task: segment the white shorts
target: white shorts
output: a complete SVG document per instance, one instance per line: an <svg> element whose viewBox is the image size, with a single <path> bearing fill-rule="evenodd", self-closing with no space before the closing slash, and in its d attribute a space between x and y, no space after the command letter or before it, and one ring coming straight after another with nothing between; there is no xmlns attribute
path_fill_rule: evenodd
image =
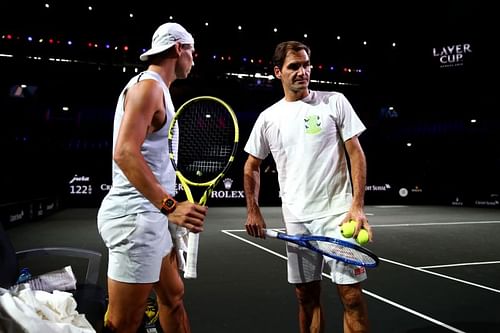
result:
<svg viewBox="0 0 500 333"><path fill-rule="evenodd" d="M333 283L344 285L345 284L353 284L367 279L366 268L355 266L338 261L292 243L286 242L286 246L288 259L287 269L288 275L288 281L293 284L321 280L325 261L330 268L331 272L331 279ZM288 234L292 235L307 234L322 235L330 237L337 238L352 242L356 241L352 238L346 239L341 235L339 225L345 217L346 213L338 215L328 216L311 221L286 223L286 229Z"/></svg>
<svg viewBox="0 0 500 333"><path fill-rule="evenodd" d="M160 213L152 212L135 214L112 219L103 219L98 217L98 229L101 236L109 250L108 277L117 281L131 283L153 283L159 280L161 266L163 258L170 253L173 247L173 243L166 216Z"/></svg>

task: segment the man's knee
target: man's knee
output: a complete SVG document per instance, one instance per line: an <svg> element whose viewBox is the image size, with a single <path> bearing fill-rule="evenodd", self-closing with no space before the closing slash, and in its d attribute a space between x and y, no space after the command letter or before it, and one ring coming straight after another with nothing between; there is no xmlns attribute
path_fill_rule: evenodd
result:
<svg viewBox="0 0 500 333"><path fill-rule="evenodd" d="M183 305L184 293L184 288L183 284L179 284L173 288L169 288L169 292L157 291L157 300L160 307L168 309L171 311L173 311Z"/></svg>
<svg viewBox="0 0 500 333"><path fill-rule="evenodd" d="M361 287L357 285L353 285L339 286L338 288L342 303L346 311L353 310L357 310L364 307L364 300Z"/></svg>
<svg viewBox="0 0 500 333"><path fill-rule="evenodd" d="M125 313L121 311L117 312L115 311L113 312L107 311L105 317L105 321L104 325L108 331L113 332L117 331L120 332L129 332L136 331L140 326L142 322L144 313L144 308L141 306L139 306L135 309L131 309L129 306L129 310Z"/></svg>
<svg viewBox="0 0 500 333"><path fill-rule="evenodd" d="M321 287L319 281L312 281L314 282L295 284L295 291L299 304L318 304L320 300Z"/></svg>

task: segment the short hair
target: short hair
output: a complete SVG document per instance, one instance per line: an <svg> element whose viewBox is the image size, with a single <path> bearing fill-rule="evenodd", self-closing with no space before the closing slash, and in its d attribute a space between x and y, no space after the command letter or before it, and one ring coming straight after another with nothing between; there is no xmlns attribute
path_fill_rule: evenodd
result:
<svg viewBox="0 0 500 333"><path fill-rule="evenodd" d="M306 45L300 42L296 41L287 41L279 43L276 47L272 60L273 66L277 66L280 70L284 63L287 53L291 50L297 52L303 50L305 50L309 57L310 57L311 52L310 48Z"/></svg>

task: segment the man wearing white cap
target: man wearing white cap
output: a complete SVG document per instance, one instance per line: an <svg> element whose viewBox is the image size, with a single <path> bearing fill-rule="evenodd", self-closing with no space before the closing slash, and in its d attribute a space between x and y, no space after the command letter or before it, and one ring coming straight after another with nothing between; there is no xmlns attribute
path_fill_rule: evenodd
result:
<svg viewBox="0 0 500 333"><path fill-rule="evenodd" d="M113 138L112 187L101 203L97 218L98 230L109 251L108 278L109 304L105 319L106 329L113 332L136 332L142 321L148 298L153 289L156 293L159 309L159 319L163 332L190 332L189 320L183 304L184 285L179 273L179 263L175 246L176 237L188 231L197 233L203 230L207 208L187 201L178 202L174 199L176 179L175 172L169 160L168 129L175 112L169 90L170 85L177 79L187 78L193 65L194 39L180 24L168 22L158 27L153 36L151 49L140 55L140 60L149 62L147 70L133 77L121 92L115 112Z"/></svg>

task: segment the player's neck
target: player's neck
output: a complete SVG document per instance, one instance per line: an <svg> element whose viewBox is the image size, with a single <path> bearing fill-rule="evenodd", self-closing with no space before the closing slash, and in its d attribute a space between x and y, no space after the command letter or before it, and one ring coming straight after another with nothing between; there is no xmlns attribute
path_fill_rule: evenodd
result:
<svg viewBox="0 0 500 333"><path fill-rule="evenodd" d="M304 89L304 90L297 91L287 90L285 92L285 100L289 102L292 102L304 99L306 97L309 95L309 91L308 89Z"/></svg>
<svg viewBox="0 0 500 333"><path fill-rule="evenodd" d="M168 88L172 84L175 79L175 75L172 75L172 70L170 70L168 66L164 66L164 65L161 66L153 64L148 65L148 70L151 71L155 72L159 74L166 85Z"/></svg>

